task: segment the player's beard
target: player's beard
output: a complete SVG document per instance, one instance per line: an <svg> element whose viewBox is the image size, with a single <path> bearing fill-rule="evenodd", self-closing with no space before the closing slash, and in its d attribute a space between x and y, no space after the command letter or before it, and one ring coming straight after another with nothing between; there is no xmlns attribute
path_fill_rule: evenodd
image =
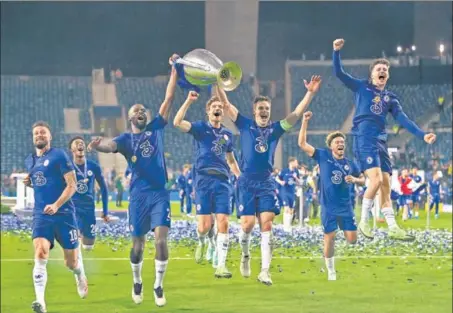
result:
<svg viewBox="0 0 453 313"><path fill-rule="evenodd" d="M40 149L44 149L48 144L48 141L46 140L40 140L36 142L35 145L36 148L42 150Z"/></svg>
<svg viewBox="0 0 453 313"><path fill-rule="evenodd" d="M138 118L133 118L131 122L132 122L132 123L137 129L141 130L145 129L147 121L147 119L145 116L143 120L139 120Z"/></svg>

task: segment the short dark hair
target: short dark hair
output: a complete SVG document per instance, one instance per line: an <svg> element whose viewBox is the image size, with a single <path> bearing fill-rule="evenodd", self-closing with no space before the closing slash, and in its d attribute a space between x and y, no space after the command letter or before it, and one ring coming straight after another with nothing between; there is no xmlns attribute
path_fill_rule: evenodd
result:
<svg viewBox="0 0 453 313"><path fill-rule="evenodd" d="M43 121L39 121L35 122L32 126L32 131L37 127L44 127L48 129L50 133L51 131L50 125L47 122Z"/></svg>
<svg viewBox="0 0 453 313"><path fill-rule="evenodd" d="M390 62L386 59L384 58L374 59L369 68L370 75L376 65L381 64L386 65L389 69L390 67Z"/></svg>
<svg viewBox="0 0 453 313"><path fill-rule="evenodd" d="M345 141L346 140L346 136L341 132L340 131L336 131L327 135L326 140L326 144L330 149L330 146L333 140L338 137L342 137Z"/></svg>
<svg viewBox="0 0 453 313"><path fill-rule="evenodd" d="M84 141L84 138L81 136L76 136L72 138L69 142L68 147L70 151L71 149L72 143L76 140L80 139L80 140Z"/></svg>
<svg viewBox="0 0 453 313"><path fill-rule="evenodd" d="M254 110L256 108L256 104L259 102L269 102L270 105L271 103L271 99L267 96L261 95L259 95L255 97L253 101L253 108Z"/></svg>

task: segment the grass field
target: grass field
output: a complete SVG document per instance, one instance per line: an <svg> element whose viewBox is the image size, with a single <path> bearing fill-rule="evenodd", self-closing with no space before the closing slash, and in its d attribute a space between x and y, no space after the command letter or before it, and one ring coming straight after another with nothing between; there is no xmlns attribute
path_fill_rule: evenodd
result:
<svg viewBox="0 0 453 313"><path fill-rule="evenodd" d="M137 312L217 312L221 313L254 312L264 313L268 312L357 313L442 313L452 312L452 262L451 253L434 253L430 256L418 253L415 247L423 242L417 242L396 246L394 253L370 256L364 249L351 247L348 254L343 253L343 257L336 259L337 281L328 281L318 247L305 249L276 247L271 271L274 285L269 288L256 282L259 266L259 248L253 247L252 278L244 279L239 272L240 248L235 244L231 245L228 265L234 276L229 280L215 280L212 267L207 263L199 265L193 262L194 242L171 243L169 268L166 275L164 287L168 304L163 308L156 308L151 290L154 280L153 250L151 243L146 251L143 273L145 300L139 307L133 303L131 298L132 276L128 259L128 242L120 249L113 249L109 241L103 239L97 243L94 252L84 253L85 265L89 281L89 297L83 300L78 298L73 276L63 265L61 249L57 248L52 251L48 269L47 299L48 312L59 313L92 312L112 312L116 313ZM33 250L29 236L24 232L1 232L1 313L31 312L30 305L34 298L32 278ZM443 214L439 220L432 220L431 227L438 229L446 229L451 233L452 226L451 215ZM425 228L425 215L419 220L410 220L401 226L421 231ZM177 203L172 208L174 219L181 219ZM365 242L365 246L375 246L380 243ZM320 223L314 219L311 224Z"/></svg>

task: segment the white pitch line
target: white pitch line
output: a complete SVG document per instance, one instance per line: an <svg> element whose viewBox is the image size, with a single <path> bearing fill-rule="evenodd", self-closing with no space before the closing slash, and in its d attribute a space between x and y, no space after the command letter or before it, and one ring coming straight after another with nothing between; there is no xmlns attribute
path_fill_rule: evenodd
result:
<svg viewBox="0 0 453 313"><path fill-rule="evenodd" d="M426 255L420 256L415 256L409 255L407 256L339 256L334 258L339 259L355 259L359 260L374 259L421 259L449 259L453 257L446 255L442 256L430 256ZM84 261L129 261L129 258L83 258ZM321 259L321 256L313 257L305 256L297 257L293 257L280 256L276 257L273 257L273 259L292 259L296 260L301 259ZM0 259L1 262L30 262L35 260L33 259L24 258L22 259L13 259L7 258L5 259ZM170 258L170 260L193 260L193 257L173 257L175 258ZM63 258L50 258L49 261L63 261ZM154 258L144 258L144 260L154 260Z"/></svg>

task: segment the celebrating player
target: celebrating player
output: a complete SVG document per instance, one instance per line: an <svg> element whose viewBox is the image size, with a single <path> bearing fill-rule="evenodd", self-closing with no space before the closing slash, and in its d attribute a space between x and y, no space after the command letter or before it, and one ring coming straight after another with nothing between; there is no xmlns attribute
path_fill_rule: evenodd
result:
<svg viewBox="0 0 453 313"><path fill-rule="evenodd" d="M61 149L51 147L52 138L50 127L46 122L37 122L32 126L33 140L36 152L26 158L25 163L28 175L24 181L24 185L33 187L35 203L33 214L32 236L35 253L35 262L33 270L33 275L36 298L32 305L33 310L38 313L46 313L45 292L47 281L47 264L50 250L54 247L55 238L64 250L65 265L74 273L76 280L78 293L81 298L86 298L88 291L88 283L81 260L78 260L78 236L74 206L71 198L76 191L76 177L72 163L66 153Z"/></svg>
<svg viewBox="0 0 453 313"><path fill-rule="evenodd" d="M385 88L389 77L389 62L384 59L377 59L370 65L370 80L361 80L354 78L343 70L340 59L340 51L344 45L344 39L336 39L333 43L333 62L335 75L351 90L355 93L356 107L352 131L354 138L353 144L355 157L360 166L360 170L365 173L370 182L363 198L361 220L358 228L365 237L374 238L368 220L369 212L377 192L381 188L381 197L382 211L389 227L389 236L394 239L407 240L414 239L397 225L392 207L390 196L391 185L390 181L391 169L391 163L386 144L387 136L385 128L387 114L390 112L395 120L412 134L430 144L436 140L436 135L432 133L426 133L407 117L403 111L397 96Z"/></svg>
<svg viewBox="0 0 453 313"><path fill-rule="evenodd" d="M277 183L281 184L281 195L280 195L282 203L284 210L283 221L284 229L287 233L291 231L291 225L293 218L294 214L296 191L296 184L299 185L301 184L298 167L298 162L296 158L290 156L288 163L288 168L283 169L280 173L276 178Z"/></svg>
<svg viewBox="0 0 453 313"><path fill-rule="evenodd" d="M84 250L91 251L94 247L96 231L95 200L95 179L100 188L102 198L103 212L102 217L106 223L109 221L108 210L108 190L100 167L96 162L86 159L85 152L85 144L83 137L77 136L70 140L69 144L69 148L72 152L73 160L73 165L76 170L77 188L72 200L76 209L76 214L77 224L79 231L79 237L81 237L82 246ZM79 251L78 255L82 265L82 252L79 244Z"/></svg>
<svg viewBox="0 0 453 313"><path fill-rule="evenodd" d="M351 197L351 184L365 184L365 177L360 172L355 163L344 157L345 143L345 135L338 131L329 134L326 139L326 144L329 149L323 149L315 148L306 142L308 122L312 116L312 112L304 112L304 114L298 140L299 147L310 157L314 158L320 166L320 189L321 219L324 232L324 254L326 265L328 272L328 280L336 280L336 273L334 265L334 240L337 228L339 228L344 231L345 238L350 243L355 243L357 239L357 227L355 223L353 205Z"/></svg>
<svg viewBox="0 0 453 313"><path fill-rule="evenodd" d="M314 95L319 89L321 81L320 76L313 76L310 82L304 81L307 92L305 96L295 109L283 120L274 123L270 122L271 110L271 102L269 98L261 96L255 98L253 105L254 111L254 120L249 119L240 114L237 108L229 102L224 91L217 87L217 92L223 103L227 113L240 131L241 153L241 175L238 182L240 192L239 199L242 228L240 239L242 253L240 269L242 276L247 277L251 276L250 261L250 252L249 248L252 230L255 224L255 215L259 217L261 233L261 271L257 280L266 285L271 285L272 281L269 271L271 260L271 237L273 220L279 211L276 207L276 182L271 176L273 170L275 150L280 137L295 124L311 101Z"/></svg>
<svg viewBox="0 0 453 313"><path fill-rule="evenodd" d="M184 120L187 110L198 98L198 93L190 91L186 100L177 113L174 119L174 125L183 132L192 134L195 141L195 153L196 159L193 167L195 179L194 181L195 197L198 219L198 233L199 243L196 250L195 259L198 264L202 261L206 237L207 235L213 248L214 244L214 222L211 214L215 214L217 225L217 241L216 250L218 257L218 262L214 277L221 278L230 278L232 275L226 267L226 260L229 242L228 233L228 217L231 212L230 203L230 196L232 192L232 188L229 182L229 175L230 169L237 178L240 173L233 151L232 133L222 125L224 107L217 97L212 97L206 104L206 111L208 122L203 121L191 122Z"/></svg>
<svg viewBox="0 0 453 313"><path fill-rule="evenodd" d="M132 299L137 305L143 301L143 285L141 273L142 269L144 246L146 240L145 236L150 230L154 231L156 252L155 261L155 269L154 298L157 306L165 306L166 300L163 289L163 281L168 263L168 251L167 238L171 220L169 193L165 188L167 181L167 172L164 159L163 132L168 120L176 86L177 78L176 70L172 68L164 99L157 115L149 124L145 107L141 104L136 104L131 107L128 114L132 129L132 133L124 133L114 139L101 143L101 138L96 139L90 143L89 148L106 153L120 153L126 158L132 174L130 186L129 222L133 246L130 253L130 259L133 275ZM170 59L170 63L179 56L174 55Z"/></svg>
<svg viewBox="0 0 453 313"><path fill-rule="evenodd" d="M439 205L441 200L442 194L442 190L439 178L439 172L435 171L431 180L429 181L428 186L429 201L430 205L429 206L429 210L428 214L431 214L430 213L434 206L435 206L435 219L438 219L439 215Z"/></svg>

